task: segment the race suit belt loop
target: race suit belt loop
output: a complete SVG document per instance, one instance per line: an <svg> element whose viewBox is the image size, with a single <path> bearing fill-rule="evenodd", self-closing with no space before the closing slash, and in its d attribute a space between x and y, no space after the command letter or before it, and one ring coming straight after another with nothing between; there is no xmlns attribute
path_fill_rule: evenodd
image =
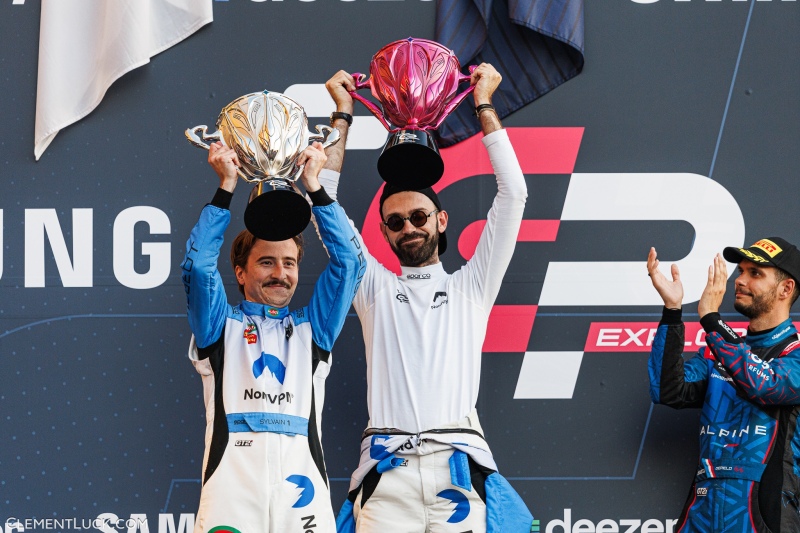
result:
<svg viewBox="0 0 800 533"><path fill-rule="evenodd" d="M698 471L695 481L701 481L709 479L741 479L760 482L761 478L766 467L766 464L744 464L740 462L720 460L701 459L700 465L702 469Z"/></svg>

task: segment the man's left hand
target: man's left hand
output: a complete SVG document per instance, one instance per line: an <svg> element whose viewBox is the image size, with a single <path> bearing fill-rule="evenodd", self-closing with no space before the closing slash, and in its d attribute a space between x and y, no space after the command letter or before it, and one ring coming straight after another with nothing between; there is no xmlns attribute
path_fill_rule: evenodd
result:
<svg viewBox="0 0 800 533"><path fill-rule="evenodd" d="M707 284L702 294L698 304L698 313L701 318L710 313L718 312L725 294L728 275L726 263L720 254L716 254L713 262L708 271L708 279Z"/></svg>
<svg viewBox="0 0 800 533"><path fill-rule="evenodd" d="M475 85L475 89L473 95L476 106L483 104L491 104L491 98L502 80L500 73L489 63L482 63L472 72L470 81L471 85Z"/></svg>

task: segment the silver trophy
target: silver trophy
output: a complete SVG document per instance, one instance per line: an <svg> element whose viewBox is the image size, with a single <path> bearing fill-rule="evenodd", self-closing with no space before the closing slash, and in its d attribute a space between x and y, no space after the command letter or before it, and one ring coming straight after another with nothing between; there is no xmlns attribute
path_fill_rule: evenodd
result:
<svg viewBox="0 0 800 533"><path fill-rule="evenodd" d="M311 212L309 205L295 184L303 168L297 164L298 157L313 141L320 141L325 148L339 141L339 131L327 125L316 125L317 135L308 131L307 118L302 106L281 93L265 91L241 96L222 109L216 123L217 131L209 134L205 124L185 130L186 137L193 145L208 150L210 143L219 141L235 150L241 165L238 172L241 178L256 185L251 194L244 216L244 224L252 234L261 239L271 241L287 240L302 232L310 222Z"/></svg>

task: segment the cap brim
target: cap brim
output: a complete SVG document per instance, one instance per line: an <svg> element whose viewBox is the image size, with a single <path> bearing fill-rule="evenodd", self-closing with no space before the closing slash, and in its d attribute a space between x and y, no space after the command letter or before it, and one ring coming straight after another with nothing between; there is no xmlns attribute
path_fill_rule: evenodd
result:
<svg viewBox="0 0 800 533"><path fill-rule="evenodd" d="M723 258L729 262L738 264L743 260L748 260L760 266L769 266L778 268L776 264L770 260L770 258L755 253L748 249L733 247L726 247L723 251Z"/></svg>
<svg viewBox="0 0 800 533"><path fill-rule="evenodd" d="M738 263L742 260L748 257L743 253L742 249L734 247L726 247L723 251L723 256L725 260L731 263Z"/></svg>

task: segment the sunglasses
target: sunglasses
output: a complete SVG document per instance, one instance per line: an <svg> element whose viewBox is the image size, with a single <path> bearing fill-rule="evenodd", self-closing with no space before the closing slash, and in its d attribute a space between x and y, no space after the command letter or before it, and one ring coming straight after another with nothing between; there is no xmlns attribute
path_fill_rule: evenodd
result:
<svg viewBox="0 0 800 533"><path fill-rule="evenodd" d="M409 217L401 217L398 215L391 215L384 223L391 231L396 232L402 230L406 220L410 221L414 227L420 228L426 224L429 217L438 212L438 208L427 214L422 210L414 211Z"/></svg>

